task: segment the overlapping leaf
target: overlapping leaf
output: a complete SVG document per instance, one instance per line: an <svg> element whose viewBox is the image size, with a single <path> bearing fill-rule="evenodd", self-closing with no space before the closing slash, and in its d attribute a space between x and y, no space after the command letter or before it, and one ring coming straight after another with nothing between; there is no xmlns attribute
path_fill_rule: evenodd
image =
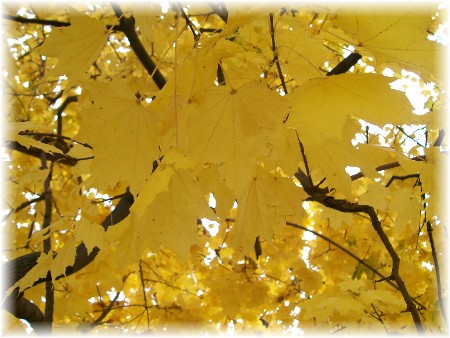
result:
<svg viewBox="0 0 450 338"><path fill-rule="evenodd" d="M442 46L427 39L428 22L433 14L433 7L415 6L392 8L373 6L363 10L350 8L339 11L336 17L332 21L352 38L351 43L360 50L368 52L374 56L378 64L388 64L402 67L408 70L420 71L422 76L426 77L432 74L438 77L443 74L440 63L444 51Z"/></svg>
<svg viewBox="0 0 450 338"><path fill-rule="evenodd" d="M50 71L48 75L61 75L65 74L69 79L70 83L74 84L88 71L90 66L98 57L106 42L107 36L107 31L105 25L98 20L93 19L72 9L69 11L71 24L69 27L55 28L49 37L42 46L35 50L44 55L58 58L58 63L56 67Z"/></svg>
<svg viewBox="0 0 450 338"><path fill-rule="evenodd" d="M307 196L305 192L294 185L291 179L279 176L279 174L270 174L262 169L258 169L258 174L253 180L245 192L238 200L239 205L235 224L232 233L234 237L232 241L234 247L239 248L242 252L247 253L252 250L257 236L260 236L270 242L274 234L280 231L280 229L286 226L286 216L299 216L301 213L301 203Z"/></svg>
<svg viewBox="0 0 450 338"><path fill-rule="evenodd" d="M122 80L115 80L109 84L101 83L88 87L92 105L84 111L79 138L84 140L93 147L94 157L92 168L93 179L99 188L112 188L120 181L129 182L131 193L137 193L146 179L150 175L154 160L159 158L157 122L156 114L146 110Z"/></svg>
<svg viewBox="0 0 450 338"><path fill-rule="evenodd" d="M247 186L254 172L254 165L259 157L274 158L287 136L287 129L283 126L282 122L286 115L290 104L281 97L266 88L263 84L250 83L236 90L228 87L218 87L209 92L203 105L189 117L187 131L190 138L190 146L188 154L202 162L210 162L219 164L219 170L227 185L238 194L242 191L243 187Z"/></svg>

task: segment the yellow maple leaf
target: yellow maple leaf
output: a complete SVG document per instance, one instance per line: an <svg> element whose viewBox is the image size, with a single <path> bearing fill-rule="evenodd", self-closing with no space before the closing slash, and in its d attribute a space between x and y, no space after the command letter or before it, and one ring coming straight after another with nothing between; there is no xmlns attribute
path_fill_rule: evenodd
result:
<svg viewBox="0 0 450 338"><path fill-rule="evenodd" d="M219 171L229 187L239 195L242 191L243 187L247 186L254 172L254 165L259 157L273 157L281 148L280 143L284 141L288 130L283 126L282 122L286 115L290 104L279 95L269 90L262 84L252 82L236 90L225 86L217 87L210 91L205 99L205 104L189 117L187 128L190 139L190 145L189 154L202 162L209 162L220 164Z"/></svg>
<svg viewBox="0 0 450 338"><path fill-rule="evenodd" d="M183 169L172 170L167 188L154 192L154 196L149 200L145 199L151 195L137 196L136 203L140 206L131 208L131 215L108 231L111 242L118 241L117 250L132 257L126 257L129 262L137 261L141 256L146 248L159 252L161 243L167 249L171 250L184 259L188 257L190 247L198 241L198 228L197 219L204 217L213 220L217 219L207 203L206 194L196 180L189 171Z"/></svg>
<svg viewBox="0 0 450 338"><path fill-rule="evenodd" d="M238 199L238 210L236 218L236 222L231 233L234 236L232 240L233 247L239 248L243 253L250 253L253 249L256 237L261 236L270 243L273 235L286 225L286 216L292 216L301 214L301 204L307 195L303 190L296 187L292 180L286 177L281 177L277 174L273 175L259 168L258 174L251 182L250 186L245 189L245 193Z"/></svg>
<svg viewBox="0 0 450 338"><path fill-rule="evenodd" d="M86 245L88 255L92 251L94 247L102 248L105 243L105 229L100 225L93 222L89 221L84 218L82 218L76 222L74 234L77 241L81 241Z"/></svg>
<svg viewBox="0 0 450 338"><path fill-rule="evenodd" d="M92 173L94 182L101 188L112 188L120 181L127 181L130 186L130 190L134 195L139 191L146 179L151 173L153 163L159 156L158 141L157 118L156 114L146 110L140 103L127 85L118 78L108 84L102 83L87 86L88 92L85 96L91 98L92 105L84 111L79 138L84 140L93 147L94 158L92 165Z"/></svg>
<svg viewBox="0 0 450 338"><path fill-rule="evenodd" d="M88 16L80 13L73 9L69 9L71 25L68 27L56 28L46 40L44 44L36 49L36 51L46 56L58 58L58 65L47 74L49 76L65 74L69 78L69 82L73 84L79 81L84 74L88 71L90 66L98 57L106 42L107 36L107 31L105 25L99 21L91 18Z"/></svg>
<svg viewBox="0 0 450 338"><path fill-rule="evenodd" d="M439 62L444 52L443 46L427 39L428 31L428 23L435 10L433 6L427 7L414 6L393 8L389 7L373 6L369 9L365 7L363 12L357 9L351 8L340 10L337 15L332 21L352 38L351 43L362 53L368 53L375 57L378 64L389 63L389 66L397 65L399 71L402 67L409 70L419 71L424 78L432 74L436 76L443 75L442 68Z"/></svg>
<svg viewBox="0 0 450 338"><path fill-rule="evenodd" d="M323 79L313 79L298 88L289 98L293 105L292 110L287 123L291 126L296 128L305 146L320 144L333 137L350 140L354 135L343 135L345 124L352 115L376 125L383 126L388 123L395 124L408 123L412 115L412 107L405 95L401 92L391 89L389 85L393 80L378 74L342 74L342 75L327 77Z"/></svg>
<svg viewBox="0 0 450 338"><path fill-rule="evenodd" d="M54 279L59 276L65 274L65 271L68 266L72 266L75 260L77 244L76 246L76 241L70 240L65 243L63 247L59 249L50 266L50 269L53 280Z"/></svg>
<svg viewBox="0 0 450 338"><path fill-rule="evenodd" d="M7 297L14 289L19 288L19 292L32 286L34 282L40 279L46 277L47 273L49 272L50 268L53 258L51 254L46 254L43 252L41 252L36 265L22 278L18 281L11 287L7 290L4 297Z"/></svg>

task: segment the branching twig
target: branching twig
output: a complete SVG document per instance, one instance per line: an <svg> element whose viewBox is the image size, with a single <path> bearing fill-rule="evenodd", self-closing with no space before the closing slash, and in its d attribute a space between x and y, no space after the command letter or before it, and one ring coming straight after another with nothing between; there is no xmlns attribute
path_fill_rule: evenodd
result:
<svg viewBox="0 0 450 338"><path fill-rule="evenodd" d="M124 14L117 3L111 1L111 6L120 22L120 30L124 32L130 43L130 47L131 47L142 64L149 74L153 79L159 89L163 88L166 82L166 80L153 61L145 49L138 36L135 30L135 20L133 16L125 17Z"/></svg>
<svg viewBox="0 0 450 338"><path fill-rule="evenodd" d="M288 94L287 88L281 68L278 56L278 52L276 46L275 39L275 35L273 19L274 15L275 14L271 13L269 14L270 24L270 32L272 44L273 60L273 61L276 65L281 83L283 88L284 94Z"/></svg>
<svg viewBox="0 0 450 338"><path fill-rule="evenodd" d="M378 236L392 259L392 268L391 273L388 279L394 280L400 291L407 306L406 311L410 312L414 322L416 329L419 334L424 334L424 329L420 317L419 312L414 303L413 299L409 294L404 282L399 272L400 264L400 259L397 253L391 243L383 228L375 210L372 206L359 204L350 202L344 199L335 199L334 197L326 195L326 190L317 186L311 185L312 180L310 176L309 177L299 168L295 175L300 181L306 193L310 195L309 200L317 202L329 208L346 213L363 213L369 216L373 229L377 232ZM306 156L304 156L305 165L306 167L307 160Z"/></svg>
<svg viewBox="0 0 450 338"><path fill-rule="evenodd" d="M195 42L197 43L200 38L200 34L196 31L196 27L195 26L191 21L185 12L182 6L179 6L179 8L181 15L185 20L187 25L191 31L193 35L194 39Z"/></svg>
<svg viewBox="0 0 450 338"><path fill-rule="evenodd" d="M376 171L381 171L395 168L401 166L399 162L397 161L393 162L392 162L381 165L375 168ZM425 155L421 155L411 158L410 159L410 160L417 161L426 161L426 157ZM351 175L351 180L353 181L360 178L364 177L364 173L360 172L353 175Z"/></svg>
<svg viewBox="0 0 450 338"><path fill-rule="evenodd" d="M336 199L323 193L319 190L313 188L310 190L304 189L310 196L309 200L317 202L329 208L346 213L363 213L370 217L372 225L392 259L392 270L390 275L388 278L395 281L400 291L407 306L407 311L410 312L415 324L417 332L421 334L425 333L423 327L418 310L414 304L414 300L409 294L402 278L399 273L400 259L383 229L381 224L373 207L366 205L361 205L342 199ZM307 176L300 169L299 171L302 176Z"/></svg>
<svg viewBox="0 0 450 338"><path fill-rule="evenodd" d="M139 263L139 267L140 279L142 287L143 293L144 305L147 318L147 331L150 332L150 317L148 309L148 305L147 301L145 284L143 275L142 264L142 260L140 260Z"/></svg>
<svg viewBox="0 0 450 338"><path fill-rule="evenodd" d="M385 187L389 187L395 179L396 180L401 180L403 181L407 179L414 178L419 179L420 175L417 173L413 174L411 174L403 176L399 176L395 175L392 176L385 186Z"/></svg>
<svg viewBox="0 0 450 338"><path fill-rule="evenodd" d="M375 268L370 265L362 259L361 259L344 247L330 238L320 233L308 228L298 224L291 222L286 222L287 225L293 227L298 228L311 233L318 237L323 239L336 247L341 250L354 259L360 264L365 266L375 274L381 278L381 280L386 282L390 285L396 289L400 291L399 287L394 283L386 276L381 273ZM417 304L420 309L426 309L426 307L415 299L412 301Z"/></svg>
<svg viewBox="0 0 450 338"><path fill-rule="evenodd" d="M26 131L21 131L17 134L19 135L30 136L37 136L54 138L63 139L76 143L88 148L92 149L94 148L90 145L89 144L77 141L67 136L60 135L49 133L34 132Z"/></svg>
<svg viewBox="0 0 450 338"><path fill-rule="evenodd" d="M74 166L78 163L78 161L84 160L93 159L93 157L81 158L75 158L65 154L59 153L45 153L46 160L60 163L65 165ZM22 145L16 141L6 141L4 144L6 148L12 149L31 156L41 159L42 150L38 148L32 147L32 146L28 148Z"/></svg>
<svg viewBox="0 0 450 338"><path fill-rule="evenodd" d="M419 142L413 137L406 133L406 132L402 127L398 126L395 127L401 132L408 138L414 142L419 146L424 148L426 147Z"/></svg>

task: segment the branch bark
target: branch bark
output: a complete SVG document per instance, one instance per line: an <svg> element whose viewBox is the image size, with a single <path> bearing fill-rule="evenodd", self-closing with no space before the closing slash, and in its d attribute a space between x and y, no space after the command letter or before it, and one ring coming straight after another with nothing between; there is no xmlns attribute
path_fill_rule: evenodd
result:
<svg viewBox="0 0 450 338"><path fill-rule="evenodd" d="M135 30L135 20L133 16L125 17L124 14L117 3L111 1L111 6L120 22L119 29L125 34L129 41L131 47L142 64L149 74L153 79L159 89L163 88L166 82L166 80L153 61L145 49L138 36Z"/></svg>
<svg viewBox="0 0 450 338"><path fill-rule="evenodd" d="M13 285L22 278L36 265L41 252L35 252L24 255L3 264L2 269L2 275L7 277L3 285L4 291ZM22 297L17 298L17 293L13 292L3 306L5 309L17 317L29 321L34 321L41 317L27 308L23 308L25 305L29 307L32 305L26 304L27 300ZM102 224L105 229L116 224L129 215L129 209L134 201L133 195L127 190L114 209L106 218ZM75 261L73 266L67 268L65 274L56 278L57 279L70 275L80 270L92 262L99 252L99 248L95 247L92 252L88 254L87 249L83 243L77 247ZM48 275L46 278L42 278L33 284L34 286L51 279Z"/></svg>
<svg viewBox="0 0 450 338"><path fill-rule="evenodd" d="M353 53L352 53L343 60L331 70L325 75L327 76L336 75L345 73L361 59L362 57L361 55L355 52Z"/></svg>
<svg viewBox="0 0 450 338"><path fill-rule="evenodd" d="M373 207L368 205L361 205L342 199L335 199L334 197L326 195L323 191L323 188L309 184L310 180L304 172L300 168L295 175L300 181L304 189L309 195L309 200L317 202L329 208L346 213L363 213L370 217L372 226L377 233L392 260L392 267L391 274L387 279L394 280L397 286L400 291L407 306L407 311L411 313L416 329L419 334L424 334L424 329L421 321L419 312L414 303L413 299L409 294L402 278L399 273L400 259L384 231L375 211Z"/></svg>

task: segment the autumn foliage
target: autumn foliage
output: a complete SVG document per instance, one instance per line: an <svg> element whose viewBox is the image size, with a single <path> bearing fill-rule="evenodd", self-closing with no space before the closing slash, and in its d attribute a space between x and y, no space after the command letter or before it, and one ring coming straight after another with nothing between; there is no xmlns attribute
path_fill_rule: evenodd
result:
<svg viewBox="0 0 450 338"><path fill-rule="evenodd" d="M341 333L446 334L448 330L445 308L449 288L445 278L447 221L443 196L447 150L443 113L446 109L444 47L434 39L445 12L436 4L395 7L278 3L244 5L207 1L191 3L131 3L17 5L9 2L3 6L3 95L5 116L3 139L3 246L3 296L4 332L25 332L29 325L35 332L140 333L187 330L212 334L227 331L264 334Z"/></svg>

